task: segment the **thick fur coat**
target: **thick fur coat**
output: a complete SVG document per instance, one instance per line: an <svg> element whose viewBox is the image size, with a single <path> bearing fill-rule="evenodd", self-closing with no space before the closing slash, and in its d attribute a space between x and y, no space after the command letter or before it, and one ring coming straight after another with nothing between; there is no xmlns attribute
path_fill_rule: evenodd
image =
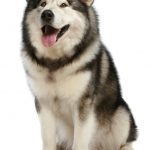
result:
<svg viewBox="0 0 150 150"><path fill-rule="evenodd" d="M96 13L92 6L93 0L28 0L23 20L23 40L22 57L24 66L26 73L29 86L35 98L35 102L41 125L41 129L43 141L43 150L132 150L132 142L136 140L136 126L133 117L129 108L125 101L122 98L120 86L115 66L109 53L101 41L98 26L98 21Z"/></svg>

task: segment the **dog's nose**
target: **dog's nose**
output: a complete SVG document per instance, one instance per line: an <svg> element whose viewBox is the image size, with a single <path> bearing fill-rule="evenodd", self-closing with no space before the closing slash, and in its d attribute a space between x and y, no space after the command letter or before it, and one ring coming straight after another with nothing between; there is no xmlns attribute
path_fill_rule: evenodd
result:
<svg viewBox="0 0 150 150"><path fill-rule="evenodd" d="M48 23L52 21L54 17L54 15L52 11L50 10L46 10L42 13L41 17L44 22Z"/></svg>

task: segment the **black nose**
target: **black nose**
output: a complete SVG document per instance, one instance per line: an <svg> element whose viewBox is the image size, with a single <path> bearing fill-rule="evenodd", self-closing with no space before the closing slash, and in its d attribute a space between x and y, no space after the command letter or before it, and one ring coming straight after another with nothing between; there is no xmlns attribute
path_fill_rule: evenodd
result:
<svg viewBox="0 0 150 150"><path fill-rule="evenodd" d="M42 13L41 17L44 22L48 23L52 21L54 17L54 15L52 11L50 10L46 10Z"/></svg>

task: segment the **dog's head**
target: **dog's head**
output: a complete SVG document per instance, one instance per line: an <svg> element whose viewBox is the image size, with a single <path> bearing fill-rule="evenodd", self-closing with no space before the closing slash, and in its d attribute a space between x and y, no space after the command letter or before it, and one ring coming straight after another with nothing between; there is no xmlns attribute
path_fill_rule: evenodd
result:
<svg viewBox="0 0 150 150"><path fill-rule="evenodd" d="M88 11L93 2L93 0L28 0L23 23L24 28L28 34L28 38L33 47L35 47L40 54L44 54L53 50L54 53L60 51L64 53L68 53L75 45L79 44L87 31L89 26L89 13Z"/></svg>

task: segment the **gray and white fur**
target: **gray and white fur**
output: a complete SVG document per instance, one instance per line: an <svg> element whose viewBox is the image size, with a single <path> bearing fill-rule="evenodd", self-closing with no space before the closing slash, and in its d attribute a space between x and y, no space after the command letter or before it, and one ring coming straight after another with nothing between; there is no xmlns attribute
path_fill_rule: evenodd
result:
<svg viewBox="0 0 150 150"><path fill-rule="evenodd" d="M130 110L128 106L121 96L121 91L117 73L112 58L101 41L99 32L97 15L94 8L91 6L94 0L28 0L26 9L24 15L22 26L23 36L23 47L21 52L24 66L26 73L29 86L35 98L35 102L41 125L41 129L43 142L43 150L132 150L132 142L136 140L137 133L136 129L136 125ZM44 32L48 32L49 29L45 25L57 31L57 41L55 41L51 34L47 36L54 41L45 41L46 44L54 44L50 46L46 46L42 43L43 31L44 26ZM52 14L48 16L41 17L46 11Z"/></svg>

